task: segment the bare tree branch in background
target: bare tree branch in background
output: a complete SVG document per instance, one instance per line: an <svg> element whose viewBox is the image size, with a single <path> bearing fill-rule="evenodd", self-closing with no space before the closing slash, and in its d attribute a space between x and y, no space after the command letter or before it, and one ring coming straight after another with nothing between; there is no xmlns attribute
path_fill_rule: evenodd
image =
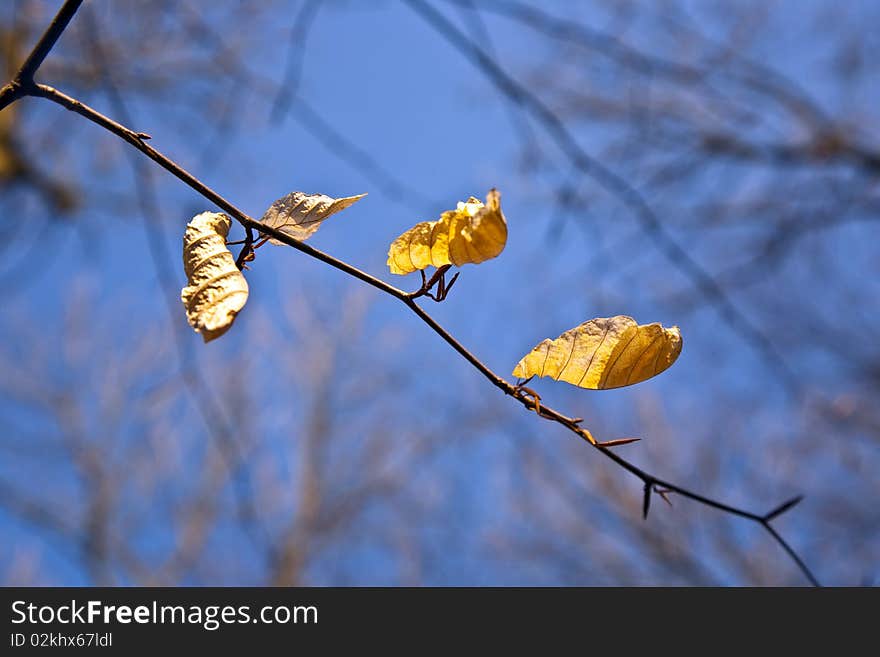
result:
<svg viewBox="0 0 880 657"><path fill-rule="evenodd" d="M422 424L422 431L412 436L395 429L398 413L388 398L371 395L374 385L406 385L402 373L373 374L379 364L363 346L377 337L365 335L362 327L369 305L362 295L349 294L342 322L305 296L285 308L290 323L282 330L269 320L258 323L253 340L274 345L275 391L239 389L237 376L256 366L248 353L208 374L225 392L234 391L236 407L249 414L253 440L242 468L246 470L263 532L255 534L252 522L227 507L235 498L235 484L220 442L202 439L212 428L202 428L199 417L179 408L185 383L173 371L174 346L166 343L162 329L138 337L138 347L122 343L110 351L87 339L94 313L91 300L73 292L68 313L69 333L58 346L76 360L68 365L78 376L59 388L46 388L52 377L44 370L39 353L1 353L0 396L14 399L43 418L29 427L43 434L21 444L2 444L4 453L36 449L40 462L24 467L13 479L0 478L1 511L42 530L67 559L84 566L92 584L166 585L184 582L262 581L268 584L300 584L341 581L325 558L332 550L362 550L358 544L393 544L392 527L384 516L405 513L408 507L398 496L414 498L410 476L428 463L442 444L440 428ZM37 466L54 484L32 491L18 478ZM251 410L257 405L285 430L261 425ZM143 551L140 536L164 536L160 547ZM239 544L249 559L222 559ZM333 420L337 408L345 408L346 424ZM217 532L225 532L229 546L216 545ZM364 425L361 435L349 431L348 422ZM341 371L348 381L339 386ZM408 557L397 559L404 568Z"/></svg>
<svg viewBox="0 0 880 657"><path fill-rule="evenodd" d="M725 279L702 268L659 222L659 214L632 184L586 154L563 121L570 109L555 111L506 75L497 62L426 3L411 3L494 79L503 93L529 111L543 124L581 173L593 175L638 214L642 226L686 272L704 296L712 300L733 325L762 346L763 353L779 367L786 368L765 333L735 307L722 283ZM350 488L342 499L335 500L328 476L320 477L334 468L321 469L327 459L323 437L331 428L333 415L323 401L315 405L303 439L301 461L313 465L298 480L300 490L296 516L284 523L277 534L280 553L268 557L270 580L276 583L302 583L307 561L320 551L315 547L359 514L349 508L353 499L381 496L401 486L401 475L393 474ZM17 83L3 89L4 102L22 95L40 96L56 102L111 131L235 217L244 227L265 233L402 301L405 305L498 388L544 418L552 420L585 440L593 440L577 421L541 404L491 371L417 305L412 294L397 289L333 257L266 229L145 142L148 137L131 129L119 102L113 112L124 122L117 123L74 98L19 74ZM771 525L775 512L759 514L712 500L663 480L619 457L615 452L599 445L600 452L643 481L646 504L655 495L673 491L708 506L743 517L762 527L785 550L812 582L816 579ZM752 153L755 141L726 145L719 151L717 135L711 132L711 139L700 142L712 156L739 160L758 159ZM872 172L871 150L856 156L848 143L824 148L836 158ZM88 544L97 546L99 564L110 549L107 529L96 519L90 524ZM203 545L211 517L209 512L206 520L192 521L192 537L183 536L182 545ZM795 155L793 151L780 160L778 144L774 142L770 162L789 164L817 151L814 144ZM106 496L98 484L91 513L97 519L112 513L106 504ZM99 483L108 479L87 457L81 467ZM672 549L658 542L658 555L680 565ZM358 157L353 149L355 165L364 170L376 169L375 163ZM191 566L193 557L174 558L174 571ZM697 564L691 574L700 581L713 581ZM219 485L215 474L206 475L208 491ZM113 576L97 570L94 576L103 580ZM372 472L382 472L381 464L369 463ZM609 505L614 513L623 513L623 506ZM569 205L575 209L579 199L571 195ZM657 122L657 112L651 107L652 126ZM787 95L781 105L794 106ZM760 90L760 81L749 83ZM392 192L400 195L401 189L391 187ZM663 139L674 140L679 136L674 134ZM157 207L148 201L143 207Z"/></svg>
<svg viewBox="0 0 880 657"><path fill-rule="evenodd" d="M430 4L421 0L406 0L407 4L441 35L477 66L509 101L520 106L539 122L577 170L593 179L634 213L643 230L651 235L653 243L664 252L670 262L688 276L699 291L749 344L758 348L768 360L775 363L781 382L792 391L797 390L797 381L776 346L753 321L741 312L711 274L690 255L667 229L647 201L636 188L582 148L558 115L535 94L508 74L494 58L457 28L441 13Z"/></svg>

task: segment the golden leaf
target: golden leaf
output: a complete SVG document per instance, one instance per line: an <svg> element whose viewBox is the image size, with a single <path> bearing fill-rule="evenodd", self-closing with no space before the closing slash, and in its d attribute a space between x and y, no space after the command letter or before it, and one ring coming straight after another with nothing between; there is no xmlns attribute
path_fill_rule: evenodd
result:
<svg viewBox="0 0 880 657"><path fill-rule="evenodd" d="M234 258L226 246L226 237L231 226L231 218L221 213L204 212L194 217L187 226L183 240L183 263L189 284L181 291L181 299L186 308L188 321L195 331L201 334L206 343L222 335L229 329L238 313L246 303L248 296L248 283L235 264Z"/></svg>
<svg viewBox="0 0 880 657"><path fill-rule="evenodd" d="M505 247L507 238L507 224L500 206L500 193L493 189L488 192L485 206L478 198L470 197L467 202L459 202L456 209L442 213L439 220L422 222L405 232L392 243L389 249L387 263L392 274L406 274L432 266L437 268L450 264L458 266L469 263L477 264L498 256Z"/></svg>
<svg viewBox="0 0 880 657"><path fill-rule="evenodd" d="M359 200L366 196L366 194L335 199L321 194L306 194L302 192L294 192L275 201L267 210L261 219L261 223L285 233L298 240L305 240L315 233L322 222L330 216L347 208ZM269 241L276 245L282 243L274 238Z"/></svg>
<svg viewBox="0 0 880 657"><path fill-rule="evenodd" d="M513 372L514 377L527 378L535 375L564 381L583 388L604 389L621 387L641 382L662 372L674 363L681 351L682 339L678 327L665 328L659 323L640 325L629 316L616 316L609 318L595 318L567 331L555 340L546 339L538 345L518 363Z"/></svg>

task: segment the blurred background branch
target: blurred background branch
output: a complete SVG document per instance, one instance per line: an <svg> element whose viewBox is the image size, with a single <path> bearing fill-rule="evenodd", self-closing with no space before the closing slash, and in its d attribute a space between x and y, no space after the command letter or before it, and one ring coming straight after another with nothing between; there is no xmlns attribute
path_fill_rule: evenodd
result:
<svg viewBox="0 0 880 657"><path fill-rule="evenodd" d="M560 390L561 405L580 409L592 431L645 436L636 448L639 462L708 491L732 491L735 502L809 495L783 526L830 583L874 583L877 560L876 482L880 356L867 328L876 320L877 90L866 55L875 47L876 8L858 3L843 13L822 2L767 7L634 3L532 4L476 0L444 15L491 57L553 113L573 137L639 193L673 239L703 267L726 297L784 357L797 390L788 398L771 391L780 369L756 357L704 311L705 291L652 254L655 241L526 119L495 120L511 114L471 71L450 63L441 42L396 4L254 2L208 11L196 3L92 3L101 43L75 22L40 74L119 118L101 61L113 61L112 83L134 117L147 117L184 161L216 169L217 186L258 207L291 185L376 185L386 201L404 203L325 240L378 274L387 241L415 219L432 218L449 195L462 197L496 184L504 190L514 235L538 226L547 239L510 245L507 257L533 275L510 296L511 269L503 264L465 275L441 319L501 369L538 337L591 316L621 312L682 323L687 344L683 360L656 387L592 397ZM573 444L523 432L466 372L443 365L456 386L425 376L447 353L408 339L391 310L368 302L360 324L348 324L333 379L300 366L310 337L339 328L340 290L306 265L260 262L261 299L253 299L238 340L179 359L168 329L193 343L180 314L173 330L156 322L158 297L177 291L126 231L129 216L162 228L164 215L176 226L152 245L174 249L180 225L201 203L157 179L153 195L175 211L163 213L134 196L143 185L116 171L122 148L31 102L16 103L0 113L4 221L0 273L9 297L3 320L3 487L6 579L17 582L432 583L796 583L766 539L676 500L644 525L633 488ZM183 390L194 366L219 398L249 457L234 476ZM3 8L3 52L9 77L57 7L53 3L22 0ZM272 354L292 358L289 371L254 354L248 342L278 333L291 296L313 307L300 332L281 332ZM292 134L265 123L286 83L291 116L310 116ZM235 500L240 480L253 482L246 496L264 519L259 533L241 523ZM359 411L338 383L367 372ZM332 89L347 86L361 105L348 115ZM500 318L529 315L503 339L495 334ZM280 161L290 165L271 190L264 187ZM486 317L455 318L466 307L486 307ZM407 186L382 172L407 170ZM338 170L336 156L347 158L352 178ZM512 447L488 438L519 435ZM389 335L381 352L373 335ZM338 420L363 411L363 421Z"/></svg>

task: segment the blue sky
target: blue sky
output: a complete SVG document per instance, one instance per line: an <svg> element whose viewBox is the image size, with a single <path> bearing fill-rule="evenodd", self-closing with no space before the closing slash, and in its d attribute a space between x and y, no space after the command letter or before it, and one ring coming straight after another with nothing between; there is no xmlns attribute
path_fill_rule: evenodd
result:
<svg viewBox="0 0 880 657"><path fill-rule="evenodd" d="M155 102L131 101L134 128L152 134L152 144L254 217L275 199L293 190L344 196L367 192L370 196L323 225L309 243L403 288L417 288L417 277L392 277L385 264L388 244L404 230L494 186L500 189L511 236L503 256L479 266L465 266L450 300L428 310L503 377L533 345L591 317L630 314L640 321L680 325L685 347L677 364L657 379L632 388L592 394L540 381L535 387L561 409L590 417L612 438L637 434L650 441L639 408L647 402L661 405L667 424L652 449L628 448L635 463L672 469L699 488L702 478L685 459L659 451L691 449L717 439L717 457L724 465L711 493L748 507L769 508L792 493L789 476L775 485L773 459L827 469L826 487L836 475L838 466L796 456L799 426L791 424L791 403L762 359L708 307L685 312L668 301L691 284L646 239L628 239L638 228L627 209L601 199L584 213L562 217L549 201L558 173L549 168L525 172L515 164L522 150L518 131L523 115L503 101L476 69L409 10L394 2L347 3L322 7L308 36L297 93L326 122L423 199L393 198L296 121L293 111L282 123L272 122L265 93L219 78L235 95L237 118L219 136L201 124L189 97ZM136 336L143 327L169 323L137 206L125 199L52 226L45 246L30 253L25 270L9 285L2 333L11 350L38 324L45 338L48 363L64 361L59 342L74 285L103 310L92 337L114 349L114 336ZM568 439L510 406L497 429L440 460L457 525L449 529L458 556L439 558L429 583L557 583L493 567L480 538L498 515L501 499L492 474L516 454L506 441ZM275 318L291 295L304 294L325 302L340 298L353 286L346 277L291 250L266 245L247 275L252 295L230 334L206 347L191 333L189 347L205 369L222 366L224 355L239 349L264 317ZM419 363L411 395L442 389L449 405L440 422L456 423L456 394L468 399L467 408L495 407L494 390L394 300L376 297L366 324L367 335L393 327L401 333L377 359L392 364ZM131 188L126 149L72 115L34 99L22 103L38 120L55 121L82 143L100 144L51 165L79 176L102 157L110 163L93 189L99 194ZM539 92L558 53L521 28L487 16L492 50L509 71ZM840 105L859 108L876 98L876 86L839 100L833 87L810 79L812 57L786 41L801 43L808 29L794 17L778 43L765 39L753 47L822 96L831 112ZM158 168L153 172L163 212L161 236L177 267L182 229L194 213L213 208ZM294 12L279 11L259 23L256 35L249 34L248 69L279 80L288 55L287 32ZM782 452L761 457L739 443L726 442L714 422L720 417L735 436L772 435ZM345 567L355 583L371 583L369 571L382 572L386 554L371 547ZM676 221L671 229L710 271L715 241L701 252L702 236L685 231ZM613 11L596 13L585 3L560 3L555 9L613 25ZM599 151L607 136L601 124L575 133L588 152ZM5 516L0 525L20 545L39 543L25 526ZM38 461L5 473L14 480L45 477L45 464ZM481 28L467 13L440 2L447 15L475 35ZM742 474L764 467L761 492L737 487ZM85 581L49 556L53 579L67 583ZM857 271L871 266L874 249L846 251ZM841 236L840 256L871 229L855 226ZM102 112L115 114L105 94L96 91L84 99ZM7 422L24 411L8 398L2 405ZM793 537L809 550L809 521ZM175 298L184 282L182 268L175 271L178 287L161 292ZM740 575L719 570L722 583L742 583ZM271 387L274 373L266 370L253 385ZM333 581L333 566L325 564L318 582ZM747 546L752 527L734 529ZM639 509L639 484L633 480L633 509ZM559 154L539 136L553 161L561 162ZM752 298L734 297L750 313ZM145 547L164 540L158 535L144 538ZM81 376L58 368L57 378ZM819 4L803 21L822 14ZM592 182L576 179L589 193ZM40 424L26 416L18 424ZM40 215L36 205L24 214Z"/></svg>

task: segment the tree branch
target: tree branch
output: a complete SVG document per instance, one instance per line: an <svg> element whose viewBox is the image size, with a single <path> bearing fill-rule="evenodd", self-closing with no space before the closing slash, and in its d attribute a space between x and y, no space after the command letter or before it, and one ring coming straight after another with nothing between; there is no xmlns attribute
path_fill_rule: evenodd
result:
<svg viewBox="0 0 880 657"><path fill-rule="evenodd" d="M603 455L642 481L646 495L644 509L646 515L651 491L664 488L664 493L672 492L714 509L752 521L764 527L814 586L819 586L818 581L804 562L769 522L788 508L785 504L766 514L760 514L719 502L657 477L643 470L597 442L587 429L580 427L581 418L570 417L540 402L536 396L502 378L474 355L415 302L413 296L351 265L255 220L166 156L145 142L146 135L128 128L79 101L48 85L33 83L32 77L75 13L82 0L67 0L15 78L0 94L5 94L8 88L13 87L12 97L6 105L25 95L42 97L80 115L124 140L204 197L228 213L244 227L269 236L307 255L323 262L399 300L497 388L543 418L560 424L596 449ZM523 100L521 90L515 82L505 76L499 79L509 85L508 91L515 100ZM421 11L435 11L419 2L410 2ZM486 56L474 45L471 54L478 58ZM561 135L567 135L561 123L553 116ZM591 160L582 160L585 167L592 168Z"/></svg>

